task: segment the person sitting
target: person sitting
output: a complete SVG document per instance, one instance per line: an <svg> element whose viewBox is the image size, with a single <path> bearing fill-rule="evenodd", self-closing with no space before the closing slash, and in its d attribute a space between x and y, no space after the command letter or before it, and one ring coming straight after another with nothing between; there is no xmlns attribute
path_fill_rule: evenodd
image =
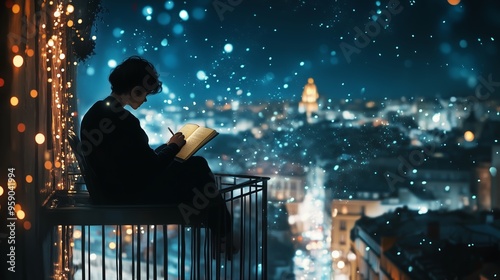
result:
<svg viewBox="0 0 500 280"><path fill-rule="evenodd" d="M149 97L162 91L162 84L153 65L145 59L134 55L125 60L110 72L111 94L91 106L82 119L80 133L83 152L88 165L95 175L99 190L89 194L94 203L105 204L177 204L187 223L194 219L205 221L209 227L215 234L217 242L228 243L226 239L232 231L232 219L224 200L216 185L214 176L206 160L199 156L193 156L183 162L175 161L175 156L186 142L183 133L177 132L168 141L154 150L149 145L149 139L145 131L141 128L139 119L126 109L127 105L136 111ZM200 192L208 203L196 202L200 197ZM222 250L236 251L224 244Z"/></svg>

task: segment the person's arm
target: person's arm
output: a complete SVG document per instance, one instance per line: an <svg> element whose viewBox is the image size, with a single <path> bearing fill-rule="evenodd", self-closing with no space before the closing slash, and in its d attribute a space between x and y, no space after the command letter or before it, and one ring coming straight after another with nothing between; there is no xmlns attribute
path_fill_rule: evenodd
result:
<svg viewBox="0 0 500 280"><path fill-rule="evenodd" d="M169 144L163 144L157 148L155 150L156 154L167 162L171 162L175 157L176 154L180 151L180 147L176 144L175 143L171 143Z"/></svg>
<svg viewBox="0 0 500 280"><path fill-rule="evenodd" d="M167 144L163 144L154 151L161 157L165 157L169 162L175 158L175 156L180 150L185 143L186 143L184 135L180 132L173 134L173 135L170 139Z"/></svg>

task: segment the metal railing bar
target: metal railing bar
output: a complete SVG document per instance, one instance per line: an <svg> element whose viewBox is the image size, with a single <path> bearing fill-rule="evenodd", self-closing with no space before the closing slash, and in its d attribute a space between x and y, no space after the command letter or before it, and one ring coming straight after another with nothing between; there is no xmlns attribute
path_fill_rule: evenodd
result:
<svg viewBox="0 0 500 280"><path fill-rule="evenodd" d="M240 174L219 173L214 173L215 177L222 178L228 178L230 177L234 179L238 178L247 179L256 179L267 180L271 179L269 177L261 176L250 175Z"/></svg>
<svg viewBox="0 0 500 280"><path fill-rule="evenodd" d="M233 200L237 199L241 197L245 197L254 193L257 193L263 190L256 190L254 191L249 191L244 194L241 194L233 197ZM230 200L224 200L227 202Z"/></svg>
<svg viewBox="0 0 500 280"><path fill-rule="evenodd" d="M163 244L164 254L163 269L164 279L168 280L169 277L168 272L168 240L167 225L163 225Z"/></svg>
<svg viewBox="0 0 500 280"><path fill-rule="evenodd" d="M153 268L153 279L158 279L157 276L157 239L157 234L158 228L156 224L154 227L153 238L154 242L153 251L153 257L154 261Z"/></svg>
<svg viewBox="0 0 500 280"><path fill-rule="evenodd" d="M134 235L135 237L134 230L134 225L132 225L131 243L131 248L132 264L131 269L132 267L132 279L134 279L136 278L135 259L135 246L134 239L135 241Z"/></svg>
<svg viewBox="0 0 500 280"><path fill-rule="evenodd" d="M149 279L149 275L150 257L149 253L150 243L150 227L151 226L147 225L146 236L146 279L150 280Z"/></svg>
<svg viewBox="0 0 500 280"><path fill-rule="evenodd" d="M86 245L85 238L86 234L85 227L83 224L81 227L82 234L81 237L81 256L82 268L81 266L82 274L82 280L85 280L86 271L85 266L85 243Z"/></svg>
<svg viewBox="0 0 500 280"><path fill-rule="evenodd" d="M137 260L136 262L137 266L137 279L140 280L141 278L141 246L141 236L140 225L137 225L137 248L136 252Z"/></svg>
<svg viewBox="0 0 500 280"><path fill-rule="evenodd" d="M256 180L251 180L249 181L237 184L231 185L232 187L221 188L220 191L222 193L228 192L233 190L243 188L241 187L251 186L258 187L260 186L255 184L262 181ZM222 184L221 186L227 186L223 184Z"/></svg>
<svg viewBox="0 0 500 280"><path fill-rule="evenodd" d="M119 225L121 226L117 226L119 231L118 230L117 236L119 236L119 243L118 250L117 250L119 254L119 266L118 275L118 279L121 280L123 279L123 260L122 262L123 254L123 233L122 228L123 226Z"/></svg>
<svg viewBox="0 0 500 280"><path fill-rule="evenodd" d="M261 228L262 234L262 267L263 265L262 271L263 279L266 279L267 275L267 221L267 206L268 208L267 201L267 181L265 181L264 184L264 190L262 194L262 198L261 203L262 207L262 230Z"/></svg>
<svg viewBox="0 0 500 280"><path fill-rule="evenodd" d="M178 249L179 247L179 257L181 261L180 262L180 268L181 276L180 276L182 280L185 280L185 235L184 226L178 226L180 233L178 236L179 240L178 239L179 244Z"/></svg>
<svg viewBox="0 0 500 280"><path fill-rule="evenodd" d="M105 250L106 246L105 241L105 226L103 225L101 226L102 244L102 253L101 251L102 266L101 264L102 268L103 280L107 279L106 278L106 273L105 256L106 258Z"/></svg>

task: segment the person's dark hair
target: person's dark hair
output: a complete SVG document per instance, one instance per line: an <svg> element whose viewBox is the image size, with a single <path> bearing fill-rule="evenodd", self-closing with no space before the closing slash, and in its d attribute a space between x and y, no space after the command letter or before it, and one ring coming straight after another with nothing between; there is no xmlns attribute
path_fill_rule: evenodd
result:
<svg viewBox="0 0 500 280"><path fill-rule="evenodd" d="M155 94L161 92L162 88L162 82L158 80L158 75L153 65L145 59L138 56L131 56L125 60L115 68L114 68L109 76L109 81L111 85L111 90L117 94L121 95L129 91L136 86L140 86L147 90L149 94Z"/></svg>

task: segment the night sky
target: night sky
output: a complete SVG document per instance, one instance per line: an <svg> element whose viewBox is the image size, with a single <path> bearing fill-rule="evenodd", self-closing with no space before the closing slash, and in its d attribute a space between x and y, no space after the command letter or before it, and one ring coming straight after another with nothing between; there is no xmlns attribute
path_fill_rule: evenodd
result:
<svg viewBox="0 0 500 280"><path fill-rule="evenodd" d="M480 77L500 82L500 51L498 47L500 28L500 0L463 0L457 5L450 5L447 0L354 1L350 0L316 1L295 1L289 0L267 1L256 0L208 1L117 1L103 0L106 11L100 14L96 31L96 54L79 65L78 85L80 105L84 108L109 94L108 76L114 61L118 63L130 55L140 55L154 62L164 84L163 97L147 99L150 107L162 106L167 100L180 105L196 102L203 105L206 99L258 102L271 99L298 102L308 77L314 77L320 96L337 100L359 98L373 99L426 96L472 95ZM354 41L357 29L364 30L368 23L371 41Z"/></svg>

